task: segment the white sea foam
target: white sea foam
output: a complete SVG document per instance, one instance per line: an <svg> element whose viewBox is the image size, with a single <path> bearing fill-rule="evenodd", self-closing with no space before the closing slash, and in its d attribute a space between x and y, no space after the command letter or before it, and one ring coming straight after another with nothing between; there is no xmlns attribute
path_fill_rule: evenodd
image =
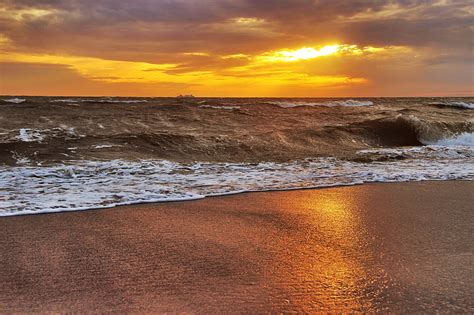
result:
<svg viewBox="0 0 474 315"><path fill-rule="evenodd" d="M46 138L52 138L77 139L83 136L77 134L75 128L71 128L62 124L59 128L43 129L34 129L22 128L18 130L18 135L14 138L23 142L43 142Z"/></svg>
<svg viewBox="0 0 474 315"><path fill-rule="evenodd" d="M316 102L294 101L278 101L268 102L271 104L276 105L283 108L290 108L306 106L312 107L317 106L323 106L330 107L339 106L356 107L365 106L369 106L375 104L371 101L351 100L343 100L339 101L332 101Z"/></svg>
<svg viewBox="0 0 474 315"><path fill-rule="evenodd" d="M221 105L223 106L206 105L200 105L199 108L219 109L226 110L232 110L239 109L242 107L238 106L229 106Z"/></svg>
<svg viewBox="0 0 474 315"><path fill-rule="evenodd" d="M429 145L428 146L418 147L390 148L374 149L362 150L357 152L357 156L362 157L379 156L391 159L401 158L406 160L419 161L447 162L451 160L456 161L460 160L471 161L474 157L474 148L467 146L451 146Z"/></svg>
<svg viewBox="0 0 474 315"><path fill-rule="evenodd" d="M318 158L289 163L261 163L257 164L215 163L204 163L184 164L161 160L125 161L120 160L104 161L78 161L73 165L0 167L0 216L4 216L110 207L137 203L197 199L210 196L252 191L279 190L359 184L366 182L392 182L434 180L474 180L474 149L470 147L433 147L403 149L375 150L364 151L360 154L371 155L375 154L400 155L404 158L383 162L361 163L330 158Z"/></svg>
<svg viewBox="0 0 474 315"><path fill-rule="evenodd" d="M108 144L104 144L100 145L95 145L91 146L91 148L96 149L112 148L113 147L120 147L120 145Z"/></svg>
<svg viewBox="0 0 474 315"><path fill-rule="evenodd" d="M81 99L77 101L82 102L95 103L93 102L100 103L122 103L126 104L143 103L147 103L148 101L144 99L125 99L115 98L111 98L105 97L107 98L91 99Z"/></svg>
<svg viewBox="0 0 474 315"><path fill-rule="evenodd" d="M25 99L16 98L12 98L10 99L3 99L3 101L11 103L19 104L24 102L27 100Z"/></svg>
<svg viewBox="0 0 474 315"><path fill-rule="evenodd" d="M75 103L79 101L77 100L72 98L70 99L53 99L49 101L52 103Z"/></svg>
<svg viewBox="0 0 474 315"><path fill-rule="evenodd" d="M432 143L428 143L432 145L445 146L465 146L474 147L474 133L470 133L466 132L454 136L452 137L446 138L431 142Z"/></svg>
<svg viewBox="0 0 474 315"><path fill-rule="evenodd" d="M28 158L14 151L11 151L13 159L15 159L17 165L28 165L32 163L32 161Z"/></svg>
<svg viewBox="0 0 474 315"><path fill-rule="evenodd" d="M41 142L44 140L45 136L39 130L35 130L23 128L19 130L19 134L16 138L21 141L24 142Z"/></svg>
<svg viewBox="0 0 474 315"><path fill-rule="evenodd" d="M474 103L470 103L459 101L446 101L442 102L433 102L429 104L434 105L451 107L454 107L466 109L474 109Z"/></svg>
<svg viewBox="0 0 474 315"><path fill-rule="evenodd" d="M110 99L106 100L99 100L96 102L102 103L100 102L115 103L122 103L126 104L141 103L146 103L149 101L145 100L121 100L113 99ZM94 100L90 101L93 102L94 102Z"/></svg>
<svg viewBox="0 0 474 315"><path fill-rule="evenodd" d="M74 105L78 103L121 103L128 104L141 103L145 103L149 101L142 99L123 99L109 98L87 99L69 98L65 98L67 99L53 99L49 101L52 103L69 103L69 105Z"/></svg>

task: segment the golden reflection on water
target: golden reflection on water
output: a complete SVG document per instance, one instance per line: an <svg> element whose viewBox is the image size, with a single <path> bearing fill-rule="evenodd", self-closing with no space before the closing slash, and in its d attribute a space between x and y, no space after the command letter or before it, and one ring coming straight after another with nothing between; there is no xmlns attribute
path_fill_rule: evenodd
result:
<svg viewBox="0 0 474 315"><path fill-rule="evenodd" d="M363 226L360 217L360 210L363 205L361 194L357 194L351 189L343 189L336 191L328 190L305 194L293 201L294 207L307 213L311 218L312 224L309 232L311 235L309 244L313 251L304 256L304 261L299 262L305 266L307 274L305 278L314 284L314 288L324 288L319 292L314 292L314 296L308 295L309 303L319 302L341 310L361 310L370 308L369 301L361 299L364 288L368 276L365 271L364 264L369 259L370 254L365 245L367 244Z"/></svg>

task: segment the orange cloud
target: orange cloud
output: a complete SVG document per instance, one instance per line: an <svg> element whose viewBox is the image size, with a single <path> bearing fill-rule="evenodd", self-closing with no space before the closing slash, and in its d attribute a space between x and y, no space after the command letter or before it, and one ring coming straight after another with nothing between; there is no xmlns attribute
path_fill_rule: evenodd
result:
<svg viewBox="0 0 474 315"><path fill-rule="evenodd" d="M64 94L95 93L101 89L109 95L111 86L123 85L116 93L162 95L193 93L198 95L235 96L273 96L412 95L420 92L449 94L458 91L469 91L473 83L470 71L472 63L472 8L460 1L437 1L428 4L421 1L390 0L354 2L346 1L267 0L263 1L172 0L168 1L140 0L128 1L76 0L35 1L27 0L3 0L0 4L0 57L2 63L9 63L8 71L29 64L49 65L47 74L54 82L58 77L74 76L79 84L64 86ZM16 87L1 67L0 93L9 94L19 91L28 91L28 87ZM29 82L28 73L24 72L25 82ZM38 91L32 85L29 91Z"/></svg>

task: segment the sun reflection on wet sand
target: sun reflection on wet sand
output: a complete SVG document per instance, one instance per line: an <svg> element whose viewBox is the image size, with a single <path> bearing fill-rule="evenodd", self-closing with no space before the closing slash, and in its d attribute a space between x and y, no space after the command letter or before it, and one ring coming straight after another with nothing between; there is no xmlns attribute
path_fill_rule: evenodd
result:
<svg viewBox="0 0 474 315"><path fill-rule="evenodd" d="M303 277L308 289L308 294L299 297L300 301L294 301L301 305L310 305L342 311L371 310L371 301L367 294L367 284L371 275L367 275L364 263L371 260L372 253L367 247L367 237L364 226L359 216L360 208L364 203L360 194L355 194L353 190L342 190L334 191L321 191L317 194L301 191L300 196L273 206L286 208L290 202L294 211L306 217L306 224L300 229L300 233L304 234L305 241L300 243L296 250L298 253L292 256L294 265L291 267Z"/></svg>

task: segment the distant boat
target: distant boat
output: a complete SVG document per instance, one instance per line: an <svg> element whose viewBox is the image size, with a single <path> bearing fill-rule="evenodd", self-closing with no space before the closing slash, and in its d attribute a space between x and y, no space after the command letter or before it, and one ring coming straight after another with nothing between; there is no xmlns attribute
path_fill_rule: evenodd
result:
<svg viewBox="0 0 474 315"><path fill-rule="evenodd" d="M195 98L192 94L188 94L182 95L181 94L176 97L177 98Z"/></svg>

